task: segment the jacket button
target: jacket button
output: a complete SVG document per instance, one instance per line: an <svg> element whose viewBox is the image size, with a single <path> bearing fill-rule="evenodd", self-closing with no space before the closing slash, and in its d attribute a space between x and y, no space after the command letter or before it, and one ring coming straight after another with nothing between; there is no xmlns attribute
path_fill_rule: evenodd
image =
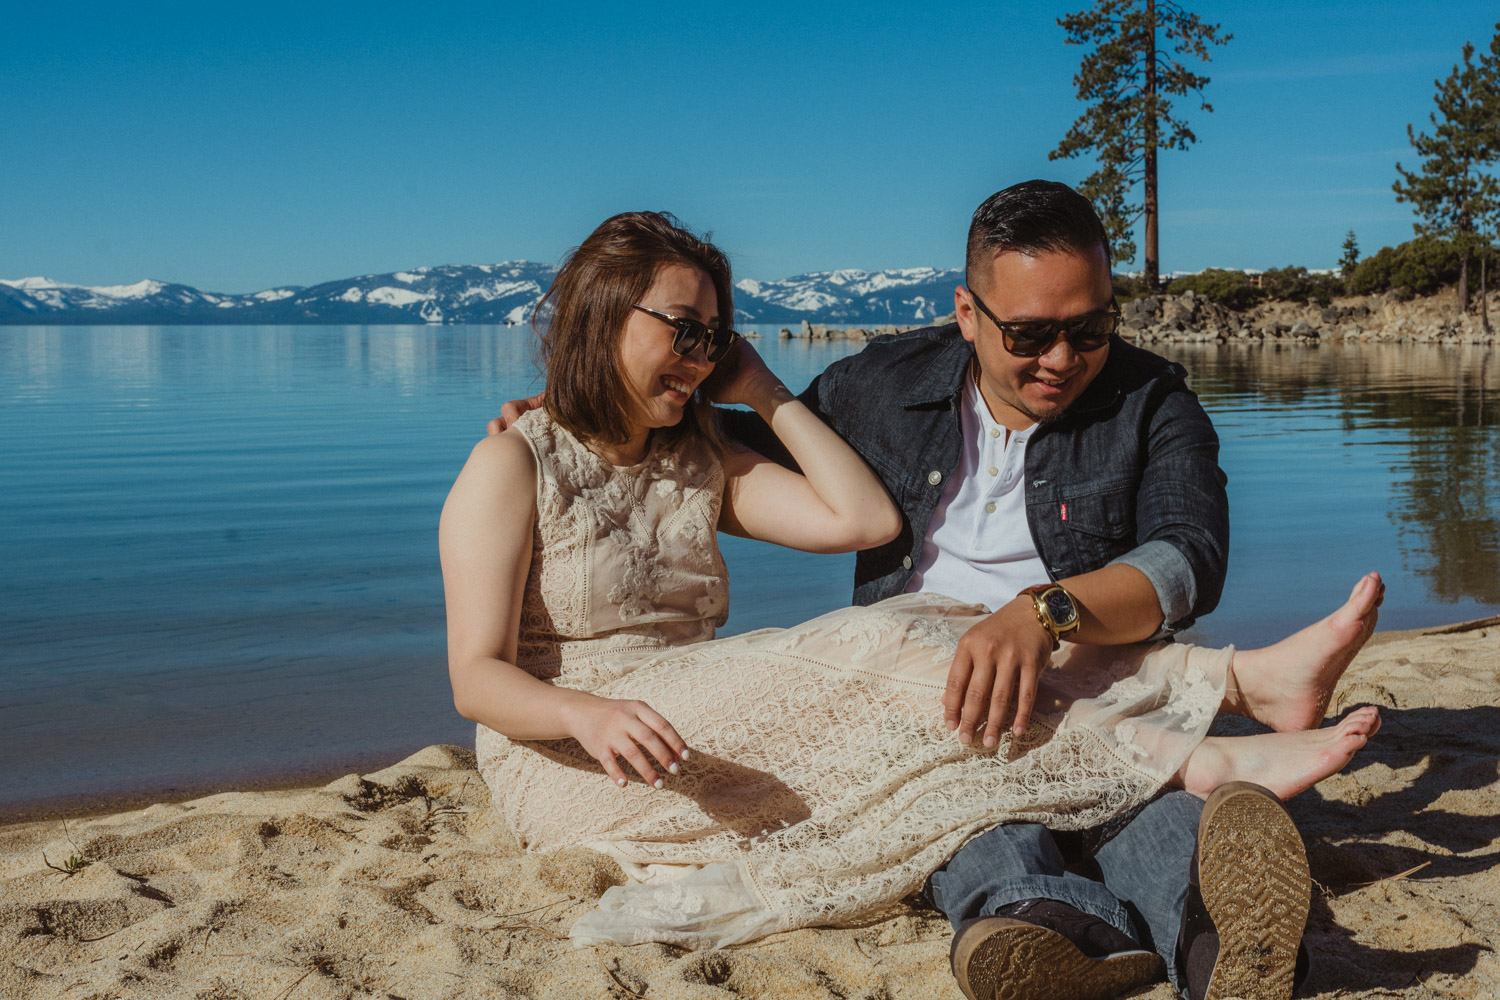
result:
<svg viewBox="0 0 1500 1000"><path fill-rule="evenodd" d="M930 485L938 485L942 480L942 473L938 470L932 470L928 475L927 479Z"/></svg>
<svg viewBox="0 0 1500 1000"><path fill-rule="evenodd" d="M903 569L911 569L913 565L913 561L909 555L903 557L902 562Z"/></svg>

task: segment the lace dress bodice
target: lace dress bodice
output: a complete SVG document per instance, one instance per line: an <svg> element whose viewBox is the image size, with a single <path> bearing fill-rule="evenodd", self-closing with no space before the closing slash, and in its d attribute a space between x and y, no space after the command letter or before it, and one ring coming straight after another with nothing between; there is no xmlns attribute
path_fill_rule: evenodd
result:
<svg viewBox="0 0 1500 1000"><path fill-rule="evenodd" d="M611 653L678 646L710 638L728 615L727 571L717 545L717 524L724 484L722 465L708 444L693 438L674 447L655 445L639 465L624 467L609 464L541 410L526 413L515 425L531 447L537 464L536 516L532 559L523 598L517 664L537 676L565 686L589 690L612 678Z"/></svg>

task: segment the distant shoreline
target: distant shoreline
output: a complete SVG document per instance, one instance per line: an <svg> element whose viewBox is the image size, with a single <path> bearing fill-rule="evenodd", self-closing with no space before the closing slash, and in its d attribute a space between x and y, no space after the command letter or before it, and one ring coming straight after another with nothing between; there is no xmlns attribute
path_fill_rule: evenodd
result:
<svg viewBox="0 0 1500 1000"><path fill-rule="evenodd" d="M1207 343L1315 346L1325 344L1411 343L1458 344L1493 344L1500 340L1500 292L1489 293L1490 333L1485 333L1476 307L1460 315L1454 290L1448 289L1431 296L1404 301L1391 295L1336 298L1329 306L1281 301L1263 302L1239 313L1190 291L1180 295L1157 294L1123 302L1120 336L1135 343ZM875 337L954 322L951 314L924 324L857 326L841 327L803 320L799 327L783 326L778 333L781 339L866 341Z"/></svg>

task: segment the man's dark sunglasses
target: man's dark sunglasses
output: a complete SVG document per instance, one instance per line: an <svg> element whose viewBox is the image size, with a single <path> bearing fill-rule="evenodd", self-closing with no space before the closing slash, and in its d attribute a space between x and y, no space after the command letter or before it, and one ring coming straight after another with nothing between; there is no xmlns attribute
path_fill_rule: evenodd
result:
<svg viewBox="0 0 1500 1000"><path fill-rule="evenodd" d="M1119 327L1120 313L1116 300L1112 297L1109 306L1102 310L1064 321L1006 322L999 320L970 287L969 292L976 305L1000 330L1004 347L1012 355L1022 357L1035 357L1048 353L1060 335L1064 336L1075 352L1086 352L1096 350L1104 346Z"/></svg>
<svg viewBox="0 0 1500 1000"><path fill-rule="evenodd" d="M671 346L674 353L680 356L690 355L700 344L705 345L705 354L708 362L718 362L727 355L739 335L735 330L728 328L712 328L695 320L675 316L637 304L632 307L657 318L674 327L675 331Z"/></svg>

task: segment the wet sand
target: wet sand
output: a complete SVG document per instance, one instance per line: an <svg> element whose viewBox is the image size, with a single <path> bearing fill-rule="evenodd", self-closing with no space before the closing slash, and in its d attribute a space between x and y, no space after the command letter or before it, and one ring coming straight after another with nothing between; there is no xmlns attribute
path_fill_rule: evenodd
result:
<svg viewBox="0 0 1500 1000"><path fill-rule="evenodd" d="M469 750L433 745L390 767L313 787L234 792L87 818L10 823L0 831L0 998L176 997L308 999L362 997L712 998L959 998L946 964L950 930L940 914L916 905L865 927L797 931L722 952L695 953L662 946L574 949L565 932L621 874L614 862L587 851L525 856L496 820ZM1500 994L1500 960L1495 955L1500 917L1500 718L1500 618L1447 630L1379 633L1357 659L1337 691L1331 716L1361 704L1380 705L1385 726L1349 768L1289 803L1306 840L1315 887L1307 939L1315 964L1303 997L1492 997ZM1164 1000L1174 995L1164 982L1131 995Z"/></svg>

